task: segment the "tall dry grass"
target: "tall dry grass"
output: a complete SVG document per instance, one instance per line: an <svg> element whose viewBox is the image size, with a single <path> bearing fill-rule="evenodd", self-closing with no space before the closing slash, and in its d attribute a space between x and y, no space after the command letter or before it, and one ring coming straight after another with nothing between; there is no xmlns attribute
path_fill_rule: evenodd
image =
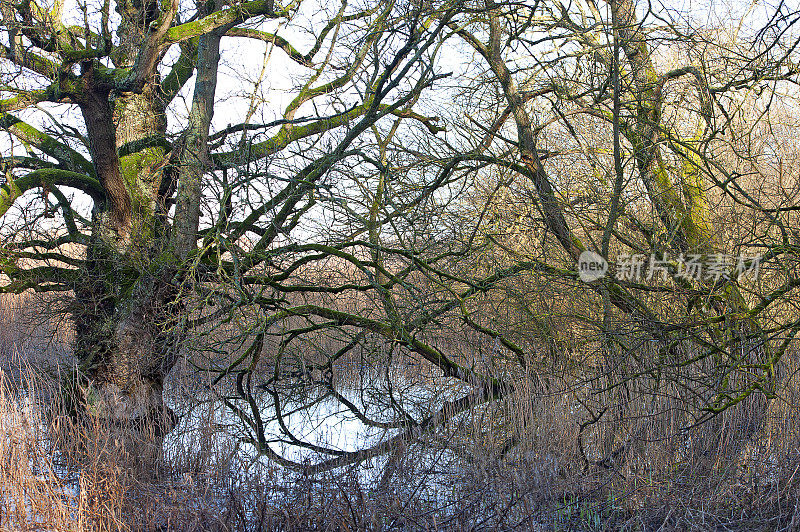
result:
<svg viewBox="0 0 800 532"><path fill-rule="evenodd" d="M244 459L229 442L219 440L213 414L201 418L186 437L173 440L159 460L145 463L128 453L113 436L118 430L92 418L80 424L58 412L58 404L42 405L43 399L55 397L39 373L21 370L23 389L11 387L3 377L0 395L0 530L100 531L109 530L337 530L433 529L470 530L476 520L467 512L494 508L484 504L474 488L460 487L461 492L452 492L468 504L464 508L414 495L433 479L434 470L449 467L444 457L435 464L422 464L420 447L403 449L393 474L378 490L367 489L354 469L323 474L312 478L278 471L267 464L245 467ZM479 521L493 522L506 516L500 513L479 515Z"/></svg>
<svg viewBox="0 0 800 532"><path fill-rule="evenodd" d="M784 361L787 376L760 432L734 455L725 450L737 440L736 415L681 435L671 423L669 394L650 404L634 394L625 405L627 415L581 427L587 413L567 387L541 386L535 378L522 379L509 400L477 407L456 418L452 424L419 440L399 443L387 456L312 477L286 472L263 459L255 461L250 451L233 439L211 392L199 393L201 378L190 375L186 366L170 378L170 396L181 403L184 415L193 409L192 424L180 424L164 443L153 435L152 445L162 450L146 460L120 445L119 427L109 427L98 417L77 421L66 415L59 401L57 367L67 361L69 332L43 317L40 298L0 296L0 530L650 530L800 530L800 352L790 351ZM354 358L334 367L337 387L364 387L379 368L365 372ZM405 379L420 378L438 387L434 372L420 372L417 360L402 358L392 371ZM601 450L610 433L621 451L605 463ZM694 441L714 441L702 455L689 452Z"/></svg>
<svg viewBox="0 0 800 532"><path fill-rule="evenodd" d="M282 471L263 461L255 463L224 430L218 408L203 408L210 395L198 395L198 379L183 378L181 370L171 380L170 397L180 401L195 400L183 406L202 413L191 415L192 425L181 424L164 443L153 435L153 445L163 445L163 451L146 460L121 445L132 438L119 438L120 431L135 428L111 426L98 417L77 421L66 413L58 387L61 377L57 370L68 350L69 332L50 329L51 342L34 342L35 337L48 334L47 321L30 317L43 315L40 300L27 296L0 296L0 300L0 463L0 530L376 530L410 525L433 528L443 521L436 505L414 494L426 482L425 471L411 485L417 488L398 490L399 479L418 473L404 453L403 470L385 481L382 492L368 490L352 468L311 478Z"/></svg>

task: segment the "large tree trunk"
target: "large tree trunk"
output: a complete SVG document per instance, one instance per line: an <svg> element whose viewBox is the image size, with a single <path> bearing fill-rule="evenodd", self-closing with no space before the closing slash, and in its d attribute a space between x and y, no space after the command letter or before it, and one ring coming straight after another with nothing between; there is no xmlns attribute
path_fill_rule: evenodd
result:
<svg viewBox="0 0 800 532"><path fill-rule="evenodd" d="M669 234L674 236L671 246L675 253L696 253L706 256L725 252L724 246L713 233L699 156L688 149L684 150L681 172L672 176L661 154L661 146L668 144L664 131L669 127L662 124L663 88L666 77L658 74L653 63L651 50L637 14L635 0L607 0L612 11L618 42L628 67L627 85L634 88L636 97L635 126L629 130L628 139L633 147L639 176L647 191L650 201ZM758 384L765 393L774 387L776 382L769 340L757 319L747 317L750 308L736 285L731 284L715 295L705 315L710 320L725 318L724 325L720 330L699 328L693 333L704 342L690 341L690 348L707 349L704 343L709 341L717 347L717 352L707 358L711 366L707 371L714 385L708 392L705 408L718 410L715 416L704 414L705 426L692 432L693 450L697 464L717 466L736 463L737 458L763 431L773 402L768 395L746 390ZM699 147L704 135L711 135L703 129L712 123L712 108L705 82L700 76L696 85L701 111L698 117L697 138L686 139L685 144ZM705 281L704 289L713 294L713 282Z"/></svg>
<svg viewBox="0 0 800 532"><path fill-rule="evenodd" d="M160 195L168 155L165 150L166 119L163 104L158 100L155 75L139 92L117 94L95 77L97 65L85 62L82 73L83 89L79 104L85 120L95 171L108 196L105 204L95 206L93 232L87 252L88 266L75 293L73 316L76 332L75 347L82 378L78 400L82 408L113 426L122 428L120 438L136 456L142 454L140 443L171 428L172 416L162 397L164 379L176 360L177 342L170 332L176 291L173 287L174 262L156 259L166 255L161 242L166 232L166 206ZM121 35L125 45L114 59L118 67L131 65L143 37L142 30L157 11L153 2L123 2L117 5L122 18Z"/></svg>
<svg viewBox="0 0 800 532"><path fill-rule="evenodd" d="M169 334L177 291L172 287L175 264L157 260L165 252L158 243L166 231L158 195L164 175L163 162L167 154L162 147L153 147L147 139L164 138L165 128L163 110L146 86L144 93L127 95L110 102L107 94L87 88L87 101L83 107L96 170L109 196L107 204L95 209L93 235L87 253L89 266L76 293L74 316L76 331L75 350L84 379L81 401L84 408L113 426L124 428L118 435L134 455L149 456L139 445L149 439L158 447L158 436L171 428L172 417L162 398L164 379L176 360L177 340ZM137 143L148 146L136 151Z"/></svg>
<svg viewBox="0 0 800 532"><path fill-rule="evenodd" d="M141 455L141 443L159 444L159 436L172 428L173 416L163 400L163 381L175 363L184 335L179 286L186 286L196 246L201 196L200 178L208 170L207 139L213 108L219 58L219 42L227 26L199 38L197 72L192 108L185 133L169 155L165 150L166 124L164 105L158 99L156 75L138 92L115 95L95 82L89 68L84 74L84 97L81 103L96 171L109 199L96 209L94 233L88 252L89 266L81 287L75 293L76 350L85 379L81 399L85 408L115 426L127 428L121 437ZM123 40L131 45L129 57L121 52L114 60L120 65L131 64L141 26L151 18L153 10L138 3L120 3L118 9L123 18ZM168 190L174 190L173 176L177 176L177 201L172 227L168 226Z"/></svg>

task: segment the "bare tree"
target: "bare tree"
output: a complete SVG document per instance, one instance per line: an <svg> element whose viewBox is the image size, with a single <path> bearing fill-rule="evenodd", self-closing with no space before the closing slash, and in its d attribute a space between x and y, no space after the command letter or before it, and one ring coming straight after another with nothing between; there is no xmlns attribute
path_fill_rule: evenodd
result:
<svg viewBox="0 0 800 532"><path fill-rule="evenodd" d="M87 6L84 26L63 24L59 7L3 5L4 114L6 182L1 192L3 291L42 290L70 292L84 404L116 420L148 419L163 412L163 378L186 346L212 354L204 367L229 384L220 394L258 451L291 468L322 471L384 453L411 439L436 440L467 411L507 402L529 402L561 382L585 409L579 436L602 420L620 421L662 407L685 429L743 403L775 396L781 358L800 327L790 302L796 287L795 195L770 168L781 156L762 153L753 142L776 121L772 102L797 89L796 15L781 5L756 31L732 35L625 1L584 2L377 3L361 6L277 5L260 1L228 5L129 4ZM296 67L290 98L278 116L257 121L264 93L252 90L244 120L212 130L223 45L235 39L264 42ZM329 397L367 427L388 432L358 451L344 451L295 434L287 418ZM594 283L580 283L576 263L587 250L603 257L642 254L643 278L619 275L620 267ZM687 277L679 257L698 256L701 261L740 254L761 256L761 281L740 279L733 263L709 277ZM373 361L381 375L356 402L336 386L348 362L365 372ZM598 465L620 458L630 438L608 430ZM312 465L289 460L274 449L277 442L306 448L325 457ZM414 398L414 387L392 375L403 367L414 382L436 378L438 395ZM306 48L281 34L304 16L314 28ZM500 453L509 452L524 436L522 427L501 434ZM61 103L81 111L78 122L51 117ZM188 92L193 79L191 102L183 118L173 103ZM271 420L281 427L277 436L264 429ZM759 426L745 418L745 434ZM635 406L631 394L651 401Z"/></svg>
<svg viewBox="0 0 800 532"><path fill-rule="evenodd" d="M0 262L3 292L50 291L69 293L79 372L74 396L83 406L113 421L149 421L163 417L162 382L180 354L183 343L209 304L224 303L226 309L263 300L265 291L292 272L269 270L272 255L294 250L303 219L326 215L320 204L333 202L332 176L358 169L358 164L381 164L361 150L361 138L390 117L418 122L435 134L436 122L413 111L414 102L438 79L429 62L440 32L457 8L449 3L434 7L380 2L355 8L294 3L287 6L259 0L237 3L121 2L77 5L83 17L63 12L64 4L3 3L3 74L2 127L7 136L3 149L4 186L0 190L0 213L4 222ZM266 43L269 53L282 56L294 92L278 118L261 124L256 92L245 120L211 131L224 44L237 40ZM316 25L311 33L295 44L280 34L285 25L301 19ZM222 278L240 289L232 301L212 286ZM191 92L185 117L175 111ZM262 287L252 293L249 282Z"/></svg>
<svg viewBox="0 0 800 532"><path fill-rule="evenodd" d="M604 418L611 421L603 463L626 448L613 431L622 419L648 415L663 408L680 410L677 425L688 429L742 403L761 403L761 409L748 410L738 425L745 440L761 426L765 404L777 393L779 361L798 331L796 317L774 318L785 309L797 284L793 275L774 274L795 268L792 203L774 173L765 184L763 164L775 155L760 152L747 128L773 123L772 101L796 102L797 64L797 15L780 4L748 35L741 29L754 18L740 20L735 36L720 27L700 27L683 15L625 0L604 2L550 3L504 6L488 2L470 20L449 25L481 57L488 71L479 79L493 82L500 99L486 110L486 130L495 140L482 146L480 158L510 168L529 183L536 207L530 230L538 238L524 250L492 237L510 256L547 263L550 283L574 276L573 265L586 250L610 261L612 270L601 280L565 291L576 303L561 311L590 326L585 346L597 354L583 359L598 377L583 403L589 419L580 430ZM684 259L691 256L703 263L725 260L716 275L687 275ZM760 256L763 279L754 284L738 274L753 265L737 258ZM614 270L615 256L641 256L638 272ZM648 395L656 397L678 396L678 406L636 405ZM728 224L746 225L749 236L735 235ZM528 302L536 313L544 312L539 302ZM577 296L575 290L589 294L589 300ZM485 84L473 90L488 93ZM514 207L508 215L520 216Z"/></svg>

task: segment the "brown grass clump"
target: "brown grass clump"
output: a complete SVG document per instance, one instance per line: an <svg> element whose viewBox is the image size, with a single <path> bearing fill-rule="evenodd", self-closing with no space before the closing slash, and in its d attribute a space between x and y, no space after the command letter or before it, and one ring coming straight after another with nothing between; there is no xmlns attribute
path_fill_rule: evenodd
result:
<svg viewBox="0 0 800 532"><path fill-rule="evenodd" d="M102 441L102 432L89 426L78 429L76 425L66 422L64 416L46 416L38 401L46 391L39 388L40 383L29 373L25 380L25 393L9 389L9 384L4 378L0 379L0 491L5 495L0 501L0 515L6 528L16 530L122 530L127 529L122 519L122 503L127 480L116 460L108 459L116 454L112 442ZM88 450L78 476L72 458L58 448L56 438L68 436L72 442L82 441Z"/></svg>

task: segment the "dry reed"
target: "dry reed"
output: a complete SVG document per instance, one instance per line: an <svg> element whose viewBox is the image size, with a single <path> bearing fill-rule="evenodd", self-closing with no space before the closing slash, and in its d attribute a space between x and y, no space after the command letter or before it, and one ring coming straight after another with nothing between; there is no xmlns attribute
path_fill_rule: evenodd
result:
<svg viewBox="0 0 800 532"><path fill-rule="evenodd" d="M549 393L529 378L504 402L478 406L455 419L451 425L420 440L400 444L386 457L313 477L287 473L262 459L257 461L230 436L217 408L207 408L169 436L169 444L147 461L121 447L118 431L95 417L78 422L62 412L52 364L41 364L44 359L63 361L69 334L56 330L50 342L37 342L25 309L37 314L38 299L0 297L0 530L471 530L480 529L561 530L656 529L800 530L800 408L799 355L795 349L786 355L786 378L762 431L732 458L723 451L736 439L737 427L733 421L698 427L690 438L717 440L703 465L686 453L687 437L672 433L666 415L646 416L647 405L628 405L628 416L617 421L612 431L617 441L627 442L616 463L595 463L590 449L598 447L610 429L605 421L581 430L581 407L569 393ZM196 410L214 395L197 393L199 379L183 370L170 379L171 395ZM334 368L340 386L364 386L365 376L354 361L344 361ZM378 472L373 483L365 482L359 471L369 466ZM420 375L418 368L392 368L406 378ZM423 379L437 385L434 373L424 372ZM511 436L517 439L512 451L503 448Z"/></svg>

